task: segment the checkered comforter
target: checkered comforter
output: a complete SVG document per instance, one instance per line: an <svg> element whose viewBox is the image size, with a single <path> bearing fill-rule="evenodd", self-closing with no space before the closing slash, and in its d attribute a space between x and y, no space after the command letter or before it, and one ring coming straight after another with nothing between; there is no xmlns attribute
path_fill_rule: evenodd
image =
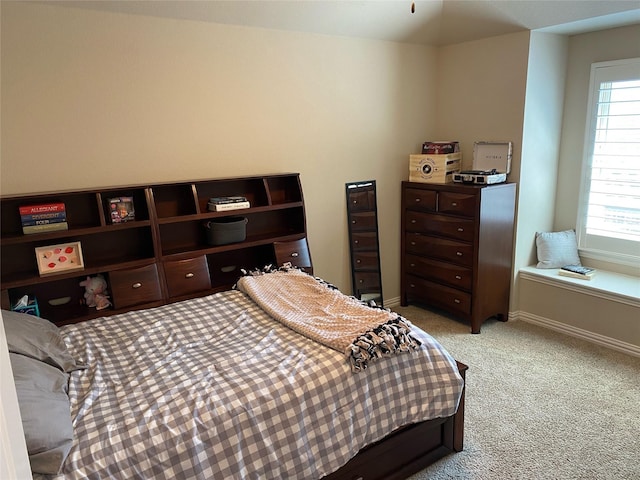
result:
<svg viewBox="0 0 640 480"><path fill-rule="evenodd" d="M61 477L68 479L317 479L339 468L367 444L377 441L399 426L431 418L448 416L456 411L463 384L452 357L429 336L418 329L414 334L423 344L420 350L373 362L366 371L354 375L343 355L300 335L273 320L242 293L235 290L174 304L62 327L65 340L74 355L89 365L89 369L72 373L70 383L71 412L76 437Z"/></svg>

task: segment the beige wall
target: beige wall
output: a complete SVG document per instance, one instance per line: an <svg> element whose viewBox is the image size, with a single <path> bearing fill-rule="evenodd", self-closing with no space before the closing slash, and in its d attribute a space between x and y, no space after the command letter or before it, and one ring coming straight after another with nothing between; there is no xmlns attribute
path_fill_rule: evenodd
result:
<svg viewBox="0 0 640 480"><path fill-rule="evenodd" d="M529 32L521 32L443 47L438 50L438 97L435 131L437 138L459 140L462 148L464 169L472 167L474 141L513 141L514 153L509 181L518 181L520 160L529 38Z"/></svg>
<svg viewBox="0 0 640 480"><path fill-rule="evenodd" d="M463 153L463 166L467 169L472 168L474 141L512 141L514 148L511 171L507 181L519 183L518 190L522 189L521 183L523 131L525 96L527 92L527 79L530 32L512 34L444 47L438 51L438 100L436 130L439 138L460 140ZM517 309L515 290L513 286L509 310ZM518 245L516 241L516 257Z"/></svg>
<svg viewBox="0 0 640 480"><path fill-rule="evenodd" d="M2 195L98 186L293 171L301 173L307 207L309 241L316 273L350 292L349 260L344 184L351 181L377 179L384 298L399 297L399 240L400 182L408 177L408 154L418 152L422 142L434 135L436 93L435 72L436 50L429 47L89 11L38 4L2 2L2 108L1 187Z"/></svg>

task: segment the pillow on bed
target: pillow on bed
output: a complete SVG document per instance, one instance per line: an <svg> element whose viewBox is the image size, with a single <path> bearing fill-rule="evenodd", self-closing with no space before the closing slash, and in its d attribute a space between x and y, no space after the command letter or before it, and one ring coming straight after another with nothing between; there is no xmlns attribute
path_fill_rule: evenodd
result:
<svg viewBox="0 0 640 480"><path fill-rule="evenodd" d="M46 474L55 474L59 472L71 448L73 437L73 429L71 420L69 399L67 394L68 374L48 364L20 354L10 353L10 357L24 433L32 472Z"/></svg>
<svg viewBox="0 0 640 480"><path fill-rule="evenodd" d="M538 258L537 268L560 268L566 265L582 265L578 253L576 234L574 230L567 230L558 232L540 232L536 233L537 258Z"/></svg>
<svg viewBox="0 0 640 480"><path fill-rule="evenodd" d="M75 360L68 351L66 346L57 326L47 320L30 315L2 309L2 317L6 334L9 351L15 353L25 355L44 362L68 372L86 367Z"/></svg>

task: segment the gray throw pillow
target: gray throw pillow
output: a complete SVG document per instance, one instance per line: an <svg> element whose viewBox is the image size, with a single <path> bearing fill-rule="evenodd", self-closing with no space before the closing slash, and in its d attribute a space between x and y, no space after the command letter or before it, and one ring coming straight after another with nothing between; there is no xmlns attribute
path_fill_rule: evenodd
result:
<svg viewBox="0 0 640 480"><path fill-rule="evenodd" d="M574 230L567 230L556 232L540 232L536 233L537 258L538 258L537 268L547 269L554 268L560 268L566 265L582 265L578 252L576 235Z"/></svg>
<svg viewBox="0 0 640 480"><path fill-rule="evenodd" d="M7 310L1 310L9 351L15 353L22 354L47 363L66 372L86 368L85 366L75 360L69 352L57 326L47 320L30 315Z"/></svg>
<svg viewBox="0 0 640 480"><path fill-rule="evenodd" d="M68 394L68 374L48 364L20 354L10 353L10 358L28 454L32 472L46 474L58 474L72 446L73 432Z"/></svg>

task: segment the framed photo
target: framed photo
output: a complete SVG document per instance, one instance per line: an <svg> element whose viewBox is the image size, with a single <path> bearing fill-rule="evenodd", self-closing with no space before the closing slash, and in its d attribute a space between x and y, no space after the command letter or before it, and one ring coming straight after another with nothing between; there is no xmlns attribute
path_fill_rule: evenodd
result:
<svg viewBox="0 0 640 480"><path fill-rule="evenodd" d="M108 199L109 207L109 217L112 224L122 223L135 220L135 213L133 197L117 197Z"/></svg>
<svg viewBox="0 0 640 480"><path fill-rule="evenodd" d="M38 269L41 276L53 274L66 273L71 271L84 269L84 265L80 241L40 247L35 248Z"/></svg>

